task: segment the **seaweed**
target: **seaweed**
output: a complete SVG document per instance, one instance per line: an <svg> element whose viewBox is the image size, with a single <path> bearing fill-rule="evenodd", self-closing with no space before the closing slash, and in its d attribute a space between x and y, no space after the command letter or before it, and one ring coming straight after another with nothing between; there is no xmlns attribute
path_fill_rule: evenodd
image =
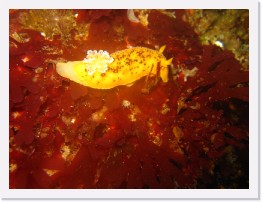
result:
<svg viewBox="0 0 262 202"><path fill-rule="evenodd" d="M74 10L79 16L74 21L75 25L89 23L88 38L81 41L73 36L70 40L70 48L64 44L61 36L53 36L53 41L43 37L37 28L24 29L18 24L11 25L17 34L28 39L24 41L16 35L10 36L10 65L9 69L10 91L10 114L9 121L10 135L10 188L151 188L248 188L248 175L249 119L248 115L249 99L249 84L248 71L241 71L242 66L235 58L233 53L213 45L201 46L198 36L184 20L185 10L175 10L176 18L168 16L163 12L155 10L148 12L148 26L132 24L127 18L125 10ZM98 90L84 87L60 77L55 71L55 61L83 59L87 49L106 49L110 52L123 49L131 45L136 46L154 47L167 44L165 55L173 59L174 71L169 73L169 80L166 84L159 82L146 94L140 94L146 80L142 79L130 87L123 86L108 90ZM185 80L183 71L197 68L196 73ZM19 16L17 12L10 13L12 21ZM128 101L128 108L122 105L123 101ZM65 30L68 34L75 29L74 25L71 30Z"/></svg>

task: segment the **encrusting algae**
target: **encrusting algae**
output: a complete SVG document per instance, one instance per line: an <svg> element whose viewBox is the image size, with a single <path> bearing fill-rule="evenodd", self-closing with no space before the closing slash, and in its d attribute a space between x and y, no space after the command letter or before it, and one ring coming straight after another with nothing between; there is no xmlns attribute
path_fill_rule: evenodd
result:
<svg viewBox="0 0 262 202"><path fill-rule="evenodd" d="M73 61L65 63L57 63L56 68L57 73L61 76L69 79L75 82L92 88L101 89L110 89L119 86L123 85L130 86L136 81L145 76L150 77L156 76L156 77L160 76L163 82L168 82L168 67L172 62L172 58L167 60L163 54L165 47L166 46L162 46L158 51L151 49L143 47L135 47L115 52L110 55L105 51L99 50L101 51L91 50L87 51L87 57L82 61Z"/></svg>

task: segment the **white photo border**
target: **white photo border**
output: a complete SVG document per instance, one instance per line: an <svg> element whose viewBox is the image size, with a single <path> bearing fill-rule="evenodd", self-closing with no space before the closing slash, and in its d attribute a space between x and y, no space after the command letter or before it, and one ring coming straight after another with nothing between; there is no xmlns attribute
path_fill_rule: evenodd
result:
<svg viewBox="0 0 262 202"><path fill-rule="evenodd" d="M217 1L211 0L197 0L175 1L166 0L156 1L150 1L119 0L71 1L59 0L45 1L23 0L19 1L15 0L4 0L0 2L1 30L0 40L1 48L1 92L1 128L0 153L2 154L0 158L1 171L0 178L1 179L0 186L1 198L6 199L35 199L39 198L46 199L60 199L64 198L69 199L166 199L260 199L260 176L259 145L260 141L259 134L259 96L259 61L258 57L259 43L258 33L259 33L258 19L259 3L253 0L221 0ZM37 9L35 8L48 9L61 9L96 8L100 9L111 8L117 9L128 8L155 9L184 9L249 9L249 78L249 139L249 189L167 189L152 189L148 190L136 189L45 189L9 189L9 110L9 52L9 9Z"/></svg>

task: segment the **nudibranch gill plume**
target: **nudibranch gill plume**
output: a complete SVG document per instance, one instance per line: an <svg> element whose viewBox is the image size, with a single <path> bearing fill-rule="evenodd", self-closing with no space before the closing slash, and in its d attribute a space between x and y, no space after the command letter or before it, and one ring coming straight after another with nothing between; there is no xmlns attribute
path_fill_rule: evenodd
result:
<svg viewBox="0 0 262 202"><path fill-rule="evenodd" d="M172 62L173 57L167 60L163 53L165 46L163 46L158 50L159 51L143 47L135 47L118 51L111 54L105 51L99 50L101 51L91 50L87 51L87 56L81 61L72 61L64 63L56 63L56 70L59 75L82 85L97 89L109 89L113 88L117 86L124 85L128 86L143 77L147 76L151 77L156 76L160 76L163 82L168 82L168 70L169 66Z"/></svg>

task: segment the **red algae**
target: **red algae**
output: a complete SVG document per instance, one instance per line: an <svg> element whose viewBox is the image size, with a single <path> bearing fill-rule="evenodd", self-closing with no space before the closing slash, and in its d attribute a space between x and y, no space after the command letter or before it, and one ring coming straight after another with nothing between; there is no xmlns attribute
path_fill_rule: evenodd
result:
<svg viewBox="0 0 262 202"><path fill-rule="evenodd" d="M72 32L72 37L66 46L59 35L50 40L41 35L38 31L21 29L16 22L11 26L18 34L25 33L29 40L21 43L10 36L10 65L9 69L10 93L9 133L10 145L10 188L40 188L71 188L75 189L92 188L237 188L248 188L248 147L249 143L248 124L248 82L248 72L241 70L241 65L230 51L212 45L202 46L199 41L198 36L188 24L183 21L184 10L175 10L176 19L156 10L151 10L148 15L148 27L131 23L127 18L126 10L74 10L77 15L75 24L90 23L87 40L75 40L77 33ZM152 48L167 45L164 54L167 58L173 57L173 70L169 70L169 80L166 84L159 80L146 94L141 92L145 84L145 77L128 87L121 86L108 90L101 90L85 87L60 77L55 70L55 62L63 60L83 60L88 49L106 50L111 53L132 46L140 46ZM185 72L196 67L198 71L185 79ZM20 11L10 12L10 18L14 21ZM156 78L150 78L148 82L154 83Z"/></svg>

